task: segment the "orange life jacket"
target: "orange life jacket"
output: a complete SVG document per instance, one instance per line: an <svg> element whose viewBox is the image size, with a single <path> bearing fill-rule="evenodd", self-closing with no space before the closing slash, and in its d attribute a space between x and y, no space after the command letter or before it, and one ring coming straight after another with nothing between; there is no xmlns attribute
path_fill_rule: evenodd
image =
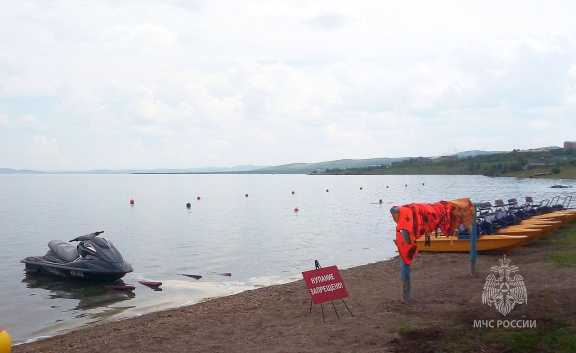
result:
<svg viewBox="0 0 576 353"><path fill-rule="evenodd" d="M445 235L452 235L458 227L462 224L468 225L473 216L473 206L469 199L460 199L450 202L446 201L442 201L434 203L414 203L405 205L398 208L398 214L394 216L397 224L396 229L396 238L395 242L402 260L407 264L411 263L417 254L416 239L424 235L428 235L440 231ZM402 230L406 231L408 235L408 240L403 237Z"/></svg>
<svg viewBox="0 0 576 353"><path fill-rule="evenodd" d="M413 210L409 207L401 206L399 210L397 217L396 236L395 243L398 249L400 257L405 263L409 265L417 254L417 249L415 241L416 237L415 229L414 214ZM407 231L408 237L406 240L401 230Z"/></svg>

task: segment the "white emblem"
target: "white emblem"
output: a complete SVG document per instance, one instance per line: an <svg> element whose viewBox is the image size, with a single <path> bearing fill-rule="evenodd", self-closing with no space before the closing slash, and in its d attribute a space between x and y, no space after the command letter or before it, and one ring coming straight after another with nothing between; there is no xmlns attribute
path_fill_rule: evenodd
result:
<svg viewBox="0 0 576 353"><path fill-rule="evenodd" d="M514 308L516 304L527 304L527 290L522 276L518 273L518 266L511 265L511 261L504 255L499 261L500 265L496 266L492 266L484 284L482 298L482 303L494 308L506 317Z"/></svg>

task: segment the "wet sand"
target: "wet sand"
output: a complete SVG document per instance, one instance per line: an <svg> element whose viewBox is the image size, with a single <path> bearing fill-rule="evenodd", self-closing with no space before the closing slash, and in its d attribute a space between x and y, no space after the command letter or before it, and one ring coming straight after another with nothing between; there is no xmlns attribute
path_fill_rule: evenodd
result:
<svg viewBox="0 0 576 353"><path fill-rule="evenodd" d="M136 352L140 353L177 352L367 352L436 352L431 347L454 329L471 329L473 320L503 318L495 310L480 303L485 278L491 266L497 265L500 255L480 255L478 262L478 275L471 277L467 254L420 254L413 265L412 278L413 301L408 306L400 302L399 259L355 267L342 272L350 297L347 303L355 315L351 317L340 303L335 304L342 318L337 318L331 306L325 304L326 322L322 323L320 307L314 306L312 314L308 314L309 298L302 281L258 289L189 306L82 329L59 336L15 347L14 353L39 353ZM536 319L541 327L553 318L574 324L576 316L576 267L559 266L548 259L554 247L549 240L543 240L512 251L509 256L513 263L518 266L526 284L529 301L527 305L520 305L507 317L511 319ZM503 350L481 350L479 345L478 351L490 352ZM420 332L413 337L405 332Z"/></svg>

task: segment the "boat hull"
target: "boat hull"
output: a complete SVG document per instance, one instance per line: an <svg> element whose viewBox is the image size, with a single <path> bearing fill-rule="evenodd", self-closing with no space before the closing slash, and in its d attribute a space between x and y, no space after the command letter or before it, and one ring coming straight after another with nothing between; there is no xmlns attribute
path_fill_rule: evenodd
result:
<svg viewBox="0 0 576 353"><path fill-rule="evenodd" d="M555 212L532 217L531 216L530 220L543 220L560 221L564 223L568 223L572 222L576 220L576 213L571 212L567 212L557 211L559 212Z"/></svg>
<svg viewBox="0 0 576 353"><path fill-rule="evenodd" d="M526 236L530 240L534 240L546 235L550 233L550 230L545 228L520 227L514 226L506 227L498 230L497 233L498 235L521 236Z"/></svg>
<svg viewBox="0 0 576 353"><path fill-rule="evenodd" d="M113 282L123 278L126 274L126 272L97 272L79 271L78 269L68 268L64 266L51 266L47 264L41 264L30 261L23 261L25 264L25 272L31 273L44 274L63 278L78 279L97 282Z"/></svg>
<svg viewBox="0 0 576 353"><path fill-rule="evenodd" d="M535 227L551 229L552 231L558 229L563 223L562 221L552 220L532 219L528 219L521 222L520 225L527 226L531 226Z"/></svg>
<svg viewBox="0 0 576 353"><path fill-rule="evenodd" d="M421 238L416 241L419 252L470 252L470 239L459 239L456 237L440 237L436 238L432 237L428 245L426 243L424 238ZM477 242L477 252L490 252L494 251L499 252L508 251L521 245L528 240L528 236L517 235L519 236L497 235L487 235L479 238Z"/></svg>

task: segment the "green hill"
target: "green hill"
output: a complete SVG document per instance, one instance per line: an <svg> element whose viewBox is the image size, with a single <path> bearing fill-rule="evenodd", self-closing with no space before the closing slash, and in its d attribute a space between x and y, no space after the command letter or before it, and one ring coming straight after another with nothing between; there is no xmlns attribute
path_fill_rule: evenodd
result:
<svg viewBox="0 0 576 353"><path fill-rule="evenodd" d="M460 158L456 155L431 158L417 157L391 163L391 165L356 168L347 168L343 169L333 168L320 172L316 172L311 174L361 174L406 175L410 174L461 175L509 176L530 177L576 178L576 152L558 148L552 149L525 151L515 150L511 152L482 155Z"/></svg>
<svg viewBox="0 0 576 353"><path fill-rule="evenodd" d="M338 169L365 168L386 166L398 161L404 160L406 158L373 158L371 159L345 159L313 163L295 163L269 167L255 170L254 172L261 173L293 173L297 174L317 172L322 172L327 170Z"/></svg>

